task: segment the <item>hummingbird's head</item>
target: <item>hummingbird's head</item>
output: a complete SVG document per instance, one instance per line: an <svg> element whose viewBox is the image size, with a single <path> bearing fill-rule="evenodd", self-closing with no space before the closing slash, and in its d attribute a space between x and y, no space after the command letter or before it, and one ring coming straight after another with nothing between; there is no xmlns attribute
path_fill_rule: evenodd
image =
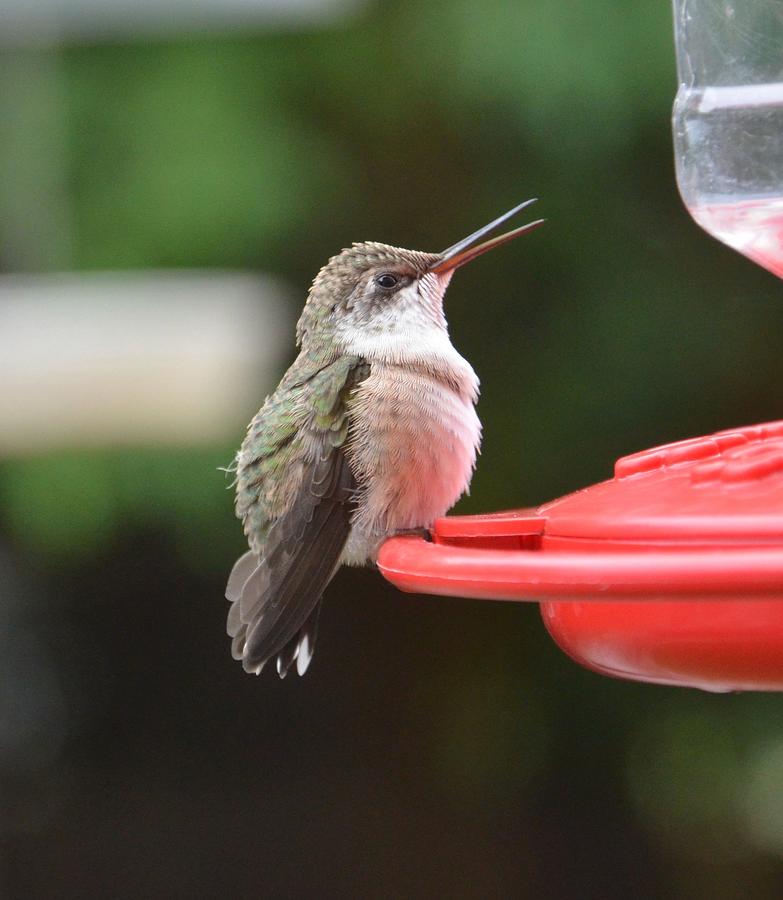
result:
<svg viewBox="0 0 783 900"><path fill-rule="evenodd" d="M409 250L375 242L356 243L330 259L315 278L297 328L297 342L304 346L311 342L329 341L344 351L372 358L387 350L391 346L416 348L436 333L445 334L447 329L443 308L443 296L455 270L480 255L540 225L544 220L538 220L481 243L476 243L489 232L534 201L529 199L441 253L431 253Z"/></svg>

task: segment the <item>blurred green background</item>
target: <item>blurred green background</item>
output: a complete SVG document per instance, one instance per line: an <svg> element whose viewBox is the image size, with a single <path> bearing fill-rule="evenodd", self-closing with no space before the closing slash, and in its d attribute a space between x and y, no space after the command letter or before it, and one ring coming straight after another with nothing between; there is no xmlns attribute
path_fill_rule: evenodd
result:
<svg viewBox="0 0 783 900"><path fill-rule="evenodd" d="M783 887L783 702L775 695L722 696L617 682L584 671L560 654L545 633L535 606L400 595L371 570L342 570L328 590L315 662L305 679L250 678L230 659L222 589L243 541L223 472L272 382L260 378L233 429L216 438L103 446L91 441L0 456L0 879L7 897L325 897L778 898ZM3 274L176 269L261 271L288 284L292 323L320 264L351 241L371 239L424 250L440 250L527 196L537 196L546 227L458 273L446 299L453 341L481 375L484 445L470 496L457 507L462 513L536 504L609 475L614 458L649 445L781 416L783 298L779 281L699 231L678 201L673 171L669 114L676 84L668 3L398 0L343 6L326 15L195 28L175 17L159 31L9 40L0 47L0 240ZM294 358L291 323L280 358Z"/></svg>

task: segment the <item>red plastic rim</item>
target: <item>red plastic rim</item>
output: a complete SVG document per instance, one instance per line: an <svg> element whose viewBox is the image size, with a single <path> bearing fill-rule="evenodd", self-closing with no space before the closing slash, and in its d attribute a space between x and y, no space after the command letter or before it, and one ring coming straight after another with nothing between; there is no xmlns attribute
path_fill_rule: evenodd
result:
<svg viewBox="0 0 783 900"><path fill-rule="evenodd" d="M646 552L641 566L638 553L626 552L565 552L519 549L512 551L473 546L430 543L421 538L407 536L390 539L381 549L377 565L385 577L403 591L489 599L522 600L561 599L630 600L714 598L758 598L783 600L783 550L779 547L760 547L711 550L656 549Z"/></svg>

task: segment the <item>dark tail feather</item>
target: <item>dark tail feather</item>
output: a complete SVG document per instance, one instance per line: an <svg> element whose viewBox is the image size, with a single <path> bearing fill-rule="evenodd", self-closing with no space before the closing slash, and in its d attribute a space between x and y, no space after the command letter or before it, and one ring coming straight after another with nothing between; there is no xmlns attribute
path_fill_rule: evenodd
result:
<svg viewBox="0 0 783 900"><path fill-rule="evenodd" d="M245 554L236 564L230 577L226 595L232 605L228 615L227 630L232 639L232 655L242 660L245 671L259 673L269 659L277 658L277 671L283 678L295 661L300 675L306 671L312 656L319 607L324 590L339 567L341 555L350 531L356 482L343 452L324 443L320 454L312 463L306 484L290 508L269 526L260 555Z"/></svg>
<svg viewBox="0 0 783 900"><path fill-rule="evenodd" d="M319 600L304 625L298 633L284 648L277 656L277 670L281 679L285 677L292 665L296 662L297 671L300 676L304 675L311 661L314 651L317 634L319 616L322 602Z"/></svg>
<svg viewBox="0 0 783 900"><path fill-rule="evenodd" d="M246 581L259 565L259 557L253 551L248 550L235 563L230 574L225 593L226 598L233 604L240 599Z"/></svg>

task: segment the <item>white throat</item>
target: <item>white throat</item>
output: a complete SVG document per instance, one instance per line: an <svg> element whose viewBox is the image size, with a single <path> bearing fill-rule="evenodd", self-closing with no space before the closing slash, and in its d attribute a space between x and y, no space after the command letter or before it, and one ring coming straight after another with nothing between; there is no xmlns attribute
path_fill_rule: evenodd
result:
<svg viewBox="0 0 783 900"><path fill-rule="evenodd" d="M459 386L459 390L473 399L478 395L478 380L472 368L451 344L442 305L443 296L452 274L448 272L441 276L430 274L425 275L399 293L387 307L376 310L369 320L354 323L348 317L336 335L338 342L346 353L363 357L371 363L425 370Z"/></svg>

